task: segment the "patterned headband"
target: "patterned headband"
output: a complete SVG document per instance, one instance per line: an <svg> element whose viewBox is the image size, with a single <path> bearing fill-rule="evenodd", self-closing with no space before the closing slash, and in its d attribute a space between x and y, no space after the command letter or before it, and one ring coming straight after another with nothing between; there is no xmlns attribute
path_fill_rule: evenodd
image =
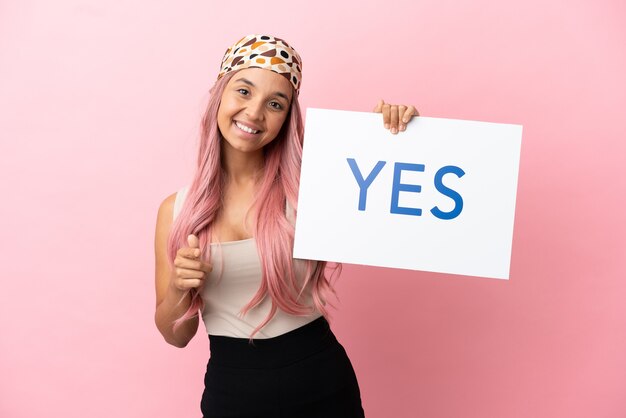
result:
<svg viewBox="0 0 626 418"><path fill-rule="evenodd" d="M223 58L220 72L218 76L218 80L224 75L229 72L246 68L261 68L273 71L283 76L289 80L298 95L301 84L302 62L298 53L286 42L279 38L267 35L259 35L254 34L248 35L241 39L227 50Z"/></svg>

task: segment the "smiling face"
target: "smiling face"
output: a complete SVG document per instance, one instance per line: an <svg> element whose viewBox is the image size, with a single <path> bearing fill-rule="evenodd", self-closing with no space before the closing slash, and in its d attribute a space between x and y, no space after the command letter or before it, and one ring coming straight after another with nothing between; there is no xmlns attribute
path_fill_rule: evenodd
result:
<svg viewBox="0 0 626 418"><path fill-rule="evenodd" d="M235 151L251 153L258 152L267 144L274 140L279 133L289 111L293 93L292 85L286 78L272 71L259 68L248 68L235 73L226 86L221 98L221 102L217 115L218 127L224 139L224 152L230 152Z"/></svg>

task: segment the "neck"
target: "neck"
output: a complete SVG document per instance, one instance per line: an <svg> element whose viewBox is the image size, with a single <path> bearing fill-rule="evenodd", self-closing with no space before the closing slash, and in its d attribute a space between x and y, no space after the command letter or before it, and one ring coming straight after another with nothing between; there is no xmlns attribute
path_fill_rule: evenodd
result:
<svg viewBox="0 0 626 418"><path fill-rule="evenodd" d="M263 149L253 153L237 151L224 143L222 150L222 164L229 182L233 182L238 184L251 182L256 182L263 169L265 160Z"/></svg>

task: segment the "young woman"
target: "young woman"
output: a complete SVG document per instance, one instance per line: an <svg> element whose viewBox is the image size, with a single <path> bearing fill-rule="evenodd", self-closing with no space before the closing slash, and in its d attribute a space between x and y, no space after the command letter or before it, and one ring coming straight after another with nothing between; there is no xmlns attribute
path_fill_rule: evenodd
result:
<svg viewBox="0 0 626 418"><path fill-rule="evenodd" d="M155 241L156 267L156 324L167 343L184 348L197 332L200 312L209 335L211 355L207 367L201 409L205 417L364 417L356 376L346 353L329 328L326 307L333 292L325 262L293 259L292 253L303 136L303 127L298 99L302 64L299 54L282 39L265 35L248 35L227 50L203 120L197 167L192 183L166 198L159 207ZM404 130L411 117L418 114L413 106L391 106L381 101L374 111L382 113L384 126L394 133Z"/></svg>

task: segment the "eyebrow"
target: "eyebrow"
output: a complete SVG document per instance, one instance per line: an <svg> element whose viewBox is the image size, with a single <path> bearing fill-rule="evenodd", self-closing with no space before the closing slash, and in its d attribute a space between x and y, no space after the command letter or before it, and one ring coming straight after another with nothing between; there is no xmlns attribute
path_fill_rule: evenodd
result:
<svg viewBox="0 0 626 418"><path fill-rule="evenodd" d="M254 83L247 79L242 77L236 80L237 82L240 81L244 83L253 87L256 87ZM278 91L273 94L275 95L284 98L288 103L289 101L289 97L283 93L279 91Z"/></svg>

